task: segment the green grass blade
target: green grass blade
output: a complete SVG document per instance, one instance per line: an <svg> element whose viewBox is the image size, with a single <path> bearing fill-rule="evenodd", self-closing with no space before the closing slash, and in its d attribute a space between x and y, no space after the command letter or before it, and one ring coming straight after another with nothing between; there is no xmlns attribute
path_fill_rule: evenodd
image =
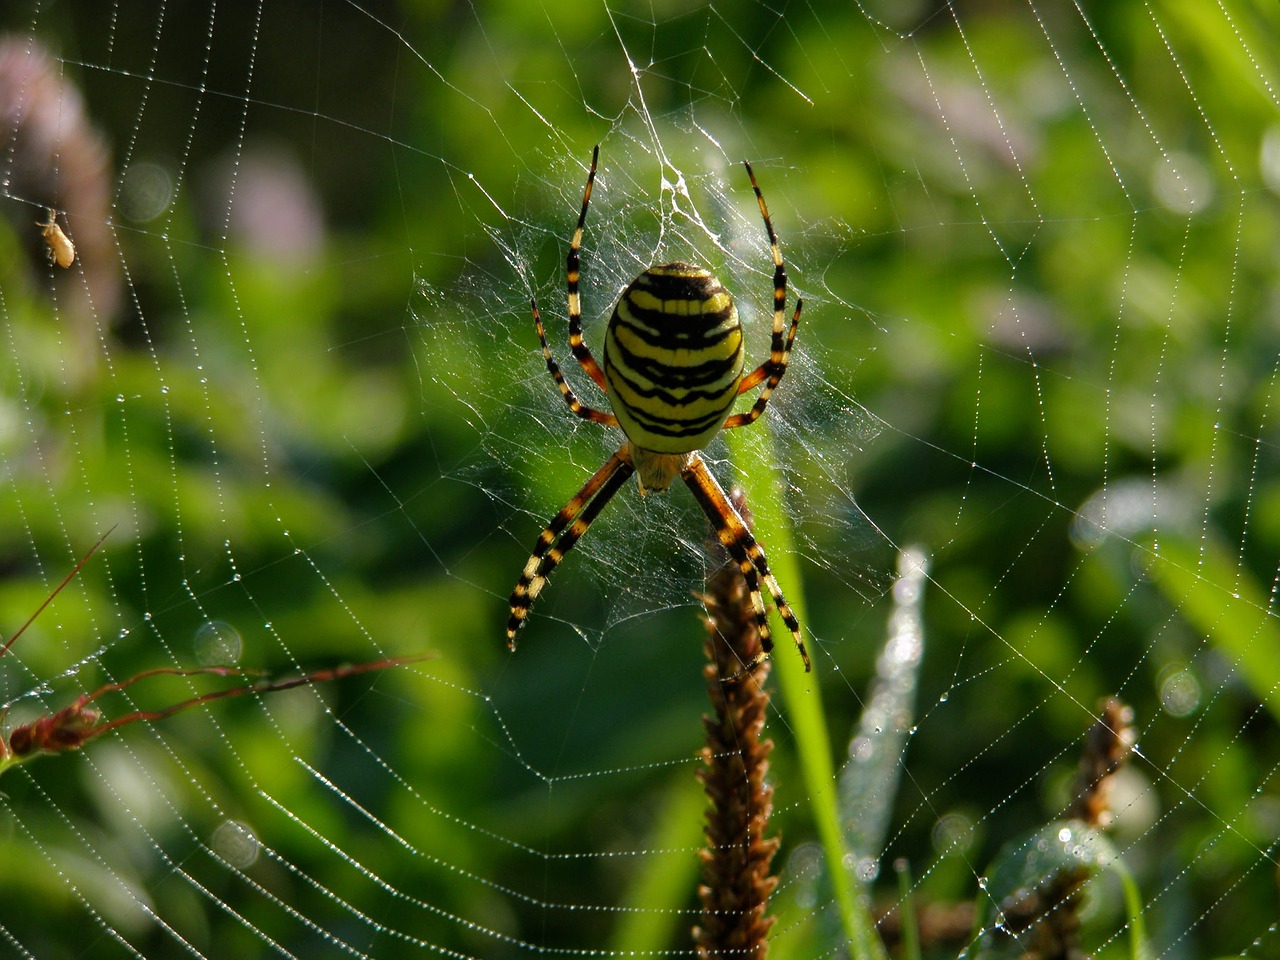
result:
<svg viewBox="0 0 1280 960"><path fill-rule="evenodd" d="M791 530L782 502L783 477L765 451L767 445L746 435L761 432L759 423L750 429L725 431L736 462L747 467L742 483L755 521L755 533L767 552L769 563L806 634L815 672L807 673L789 638L790 634L774 612L771 621L776 644L772 659L778 686L787 710L787 721L793 733L815 827L826 858L828 874L851 955L857 960L885 957L883 947L875 933L873 921L861 901L861 889L845 865L847 852L838 810L838 794L829 733L826 724L818 678L823 662L813 642L813 635L806 627L806 603Z"/></svg>
<svg viewBox="0 0 1280 960"><path fill-rule="evenodd" d="M1148 546L1141 560L1153 581L1191 626L1217 646L1276 720L1280 722L1280 658L1275 657L1280 645L1280 628L1267 593L1216 540L1203 539L1196 545L1162 532L1158 549Z"/></svg>
<svg viewBox="0 0 1280 960"><path fill-rule="evenodd" d="M695 851L702 846L704 817L707 801L700 783L686 768L681 768L681 774L671 782L662 808L655 818L655 830L647 844L654 854L636 859L640 867L633 876L622 902L625 911L612 936L612 950L621 955L661 956L674 943L691 944L692 923L687 912L691 891L696 887L699 874L699 859Z"/></svg>

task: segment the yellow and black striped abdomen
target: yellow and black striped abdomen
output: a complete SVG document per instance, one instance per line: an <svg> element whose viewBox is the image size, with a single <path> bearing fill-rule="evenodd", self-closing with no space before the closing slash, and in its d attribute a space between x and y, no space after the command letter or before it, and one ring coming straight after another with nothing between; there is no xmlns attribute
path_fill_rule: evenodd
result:
<svg viewBox="0 0 1280 960"><path fill-rule="evenodd" d="M606 334L603 367L612 408L623 430L634 446L659 453L683 453L703 448L719 430L738 393L743 367L743 338L738 314L731 295L708 270L685 263L675 262L647 269L623 291L610 320Z"/></svg>

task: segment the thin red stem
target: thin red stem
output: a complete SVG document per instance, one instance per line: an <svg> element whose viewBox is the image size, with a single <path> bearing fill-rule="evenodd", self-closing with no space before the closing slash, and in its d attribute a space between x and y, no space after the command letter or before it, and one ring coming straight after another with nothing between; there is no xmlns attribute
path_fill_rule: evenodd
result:
<svg viewBox="0 0 1280 960"><path fill-rule="evenodd" d="M86 738L94 737L133 722L160 720L192 707L223 699L233 698L252 693L269 693L395 667L431 658L432 653L354 664L348 664L278 681L268 681L205 693L160 710L150 711L136 711L102 724L95 725ZM144 678L159 675L188 676L202 674L227 675L255 675L263 672L234 667L206 667L189 669L173 668L158 668L144 672L118 684L110 684L100 688L87 697L82 705L86 705L104 693L121 690Z"/></svg>
<svg viewBox="0 0 1280 960"><path fill-rule="evenodd" d="M0 657L4 654L10 647L26 630L43 611L77 574L85 565L116 527L112 525L89 550L16 632L0 647Z"/></svg>
<svg viewBox="0 0 1280 960"><path fill-rule="evenodd" d="M106 722L99 722L102 714L88 705L106 693L121 691L146 678L162 675L185 676L208 674L223 676L261 675L259 671L234 666L191 668L162 667L144 671L124 681L108 684L78 698L68 707L15 728L9 733L7 746L0 740L0 760L77 749L86 742L114 729L134 722L159 720L195 706L252 693L268 693L390 668L430 658L432 653L339 666L277 681L265 681L203 694L159 710L136 711Z"/></svg>

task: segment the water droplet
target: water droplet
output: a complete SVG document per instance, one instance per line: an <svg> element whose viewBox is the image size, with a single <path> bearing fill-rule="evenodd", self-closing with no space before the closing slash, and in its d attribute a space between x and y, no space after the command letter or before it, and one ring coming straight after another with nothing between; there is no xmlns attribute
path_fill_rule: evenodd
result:
<svg viewBox="0 0 1280 960"><path fill-rule="evenodd" d="M240 633L231 625L222 621L213 620L205 623L197 630L193 641L193 645L198 662L205 666L221 666L237 664L242 654L243 643Z"/></svg>
<svg viewBox="0 0 1280 960"><path fill-rule="evenodd" d="M970 818L961 813L951 812L942 816L935 824L932 831L932 840L935 850L942 856L950 856L964 853L972 844L974 837L973 825Z"/></svg>
<svg viewBox="0 0 1280 960"><path fill-rule="evenodd" d="M229 820L223 822L213 833L210 844L214 852L229 865L238 869L248 868L256 859L260 849L260 843L250 827L237 821Z"/></svg>
<svg viewBox="0 0 1280 960"><path fill-rule="evenodd" d="M1197 676L1190 668L1174 668L1162 678L1160 693L1162 706L1166 713L1176 717L1185 717L1196 711L1202 700L1201 685Z"/></svg>

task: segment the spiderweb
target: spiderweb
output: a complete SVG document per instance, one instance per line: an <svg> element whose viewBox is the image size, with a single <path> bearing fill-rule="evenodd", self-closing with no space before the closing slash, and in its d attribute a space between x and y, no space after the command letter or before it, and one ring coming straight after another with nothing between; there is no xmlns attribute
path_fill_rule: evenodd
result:
<svg viewBox="0 0 1280 960"><path fill-rule="evenodd" d="M796 354L764 420L707 448L713 474L747 487L774 570L801 614L816 672L805 679L787 640L775 652L773 831L782 837L771 956L849 955L846 890L852 881L884 942L897 944L908 905L919 913L923 956L1054 956L1016 916L1055 877L1054 849L1111 865L1088 873L1060 940L1093 957L1151 957L1280 956L1275 910L1280 820L1276 590L1280 545L1275 433L1280 136L1275 7L1234 2L1114 4L486 5L109 2L77 5L15 0L0 11L0 205L0 627L7 639L105 531L106 543L0 660L7 731L152 669L237 666L283 675L431 652L413 665L203 705L8 770L0 787L0 944L12 956L691 956L704 800L699 792L701 602L708 528L684 490L640 499L628 485L556 572L511 655L502 643L507 597L539 530L618 444L617 434L572 417L545 372L527 304L537 296L558 358L584 401L603 404L566 349L563 261L594 143L602 155L582 256L587 341L598 346L616 292L650 264L683 258L709 266L739 299L753 364L765 358L772 286L768 246L741 159L752 160L804 310ZM1137 748L1113 779L1106 837L1070 833L1076 764L1109 697L1131 707ZM156 675L96 702L106 718L162 708L239 680ZM51 210L77 250L70 268L49 263L41 227ZM814 781L812 715L821 716L836 774ZM847 857L822 842L823 803L839 809Z"/></svg>

